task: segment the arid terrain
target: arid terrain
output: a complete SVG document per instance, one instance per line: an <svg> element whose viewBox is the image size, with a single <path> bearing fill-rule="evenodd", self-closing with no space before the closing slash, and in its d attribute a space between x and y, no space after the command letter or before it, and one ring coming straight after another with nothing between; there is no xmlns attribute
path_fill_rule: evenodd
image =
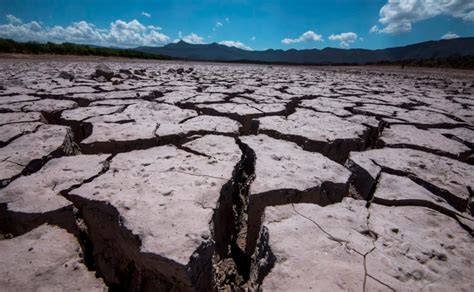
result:
<svg viewBox="0 0 474 292"><path fill-rule="evenodd" d="M393 68L273 66L186 62L154 62L92 58L1 58L0 65L0 291L101 291L106 290L157 291L262 290L273 291L474 291L474 197L474 72L467 71L426 70Z"/></svg>

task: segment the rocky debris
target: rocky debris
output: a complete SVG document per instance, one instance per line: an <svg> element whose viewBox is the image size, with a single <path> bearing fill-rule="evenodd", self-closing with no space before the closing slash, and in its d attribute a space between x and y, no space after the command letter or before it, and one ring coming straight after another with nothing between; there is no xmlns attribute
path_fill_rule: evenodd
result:
<svg viewBox="0 0 474 292"><path fill-rule="evenodd" d="M96 66L94 75L92 76L95 78L99 81L104 81L112 79L114 77L114 73L112 69L106 65L105 64L101 64Z"/></svg>
<svg viewBox="0 0 474 292"><path fill-rule="evenodd" d="M474 213L474 127L472 74L435 73L374 68L267 66L144 61L68 61L1 59L0 70L0 258L9 260L1 268L0 286L12 290L158 290L210 291L301 290L397 291L412 290L473 290L471 272ZM67 250L67 256L79 260L75 270L49 260ZM30 234L45 241L33 241L24 252ZM37 266L48 262L48 270ZM40 247L34 258L29 254ZM73 253L63 246L74 246Z"/></svg>
<svg viewBox="0 0 474 292"><path fill-rule="evenodd" d="M74 290L95 291L106 291L107 287L102 280L95 277L93 272L87 270L83 262L83 257L81 249L74 236L57 227L47 225L43 225L21 236L7 240L0 240L0 249L2 257L2 265L0 265L0 287L5 291L70 291Z"/></svg>
<svg viewBox="0 0 474 292"><path fill-rule="evenodd" d="M73 81L74 77L74 75L65 71L61 71L59 75L58 74L58 78L67 79L65 80Z"/></svg>
<svg viewBox="0 0 474 292"><path fill-rule="evenodd" d="M121 69L120 68L119 73L127 75L132 75L132 74L131 70L125 69Z"/></svg>

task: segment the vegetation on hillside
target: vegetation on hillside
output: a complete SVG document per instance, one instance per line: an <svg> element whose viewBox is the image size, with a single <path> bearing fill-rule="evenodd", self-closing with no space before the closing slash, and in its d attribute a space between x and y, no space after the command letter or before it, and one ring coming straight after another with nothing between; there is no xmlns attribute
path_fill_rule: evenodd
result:
<svg viewBox="0 0 474 292"><path fill-rule="evenodd" d="M390 62L388 61L384 61L373 63L367 65L394 65L404 67L421 67L442 68L465 69L474 69L474 56L453 56L446 58L434 58L414 60L407 60Z"/></svg>
<svg viewBox="0 0 474 292"><path fill-rule="evenodd" d="M59 44L48 42L49 43L27 42L18 42L13 40L0 38L0 52L5 53L42 54L75 55L81 55L121 57L147 59L156 59L161 60L174 59L172 57L151 53L147 53L131 49L124 49L100 47L70 43L65 43ZM392 61L382 61L374 63L368 63L363 65L393 65L403 67L422 67L445 68L468 69L474 69L474 56L453 56L446 58L434 58L414 60ZM353 66L362 64L350 63L329 63L317 64L309 62L306 64L294 64L297 65L327 65L340 66L349 65ZM231 63L250 63L273 64L291 64L293 63L276 62L278 63L241 60L237 61L227 61Z"/></svg>
<svg viewBox="0 0 474 292"><path fill-rule="evenodd" d="M120 49L103 47L99 47L70 43L65 43L59 44L48 42L49 43L27 42L19 42L9 39L4 39L0 38L0 52L5 53L37 54L50 54L67 55L96 56L121 57L147 59L157 59L162 60L171 59L170 57L166 56L141 52L129 49Z"/></svg>

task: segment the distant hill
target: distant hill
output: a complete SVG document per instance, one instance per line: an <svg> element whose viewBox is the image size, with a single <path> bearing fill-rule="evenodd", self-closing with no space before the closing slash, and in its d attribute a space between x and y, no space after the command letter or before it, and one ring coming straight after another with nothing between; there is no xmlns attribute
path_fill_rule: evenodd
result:
<svg viewBox="0 0 474 292"><path fill-rule="evenodd" d="M307 64L362 64L383 62L394 62L406 60L443 59L454 57L474 56L474 38L459 38L449 40L429 41L406 46L375 50L359 49L342 49L336 48L293 50L275 50L271 49L263 51L250 51L222 45L216 43L208 44L190 44L183 41L166 45L162 47L139 47L134 49L141 52L165 55L177 58L192 60L215 61L238 61L280 63Z"/></svg>

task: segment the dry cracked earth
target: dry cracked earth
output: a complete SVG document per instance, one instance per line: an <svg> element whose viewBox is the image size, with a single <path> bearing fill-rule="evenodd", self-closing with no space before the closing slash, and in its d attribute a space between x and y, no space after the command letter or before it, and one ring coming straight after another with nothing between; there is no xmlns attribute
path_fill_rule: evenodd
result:
<svg viewBox="0 0 474 292"><path fill-rule="evenodd" d="M0 60L0 291L124 290L143 291L275 290L286 291L474 291L473 277L474 79L470 77L359 68L320 68L163 62L18 60Z"/></svg>

